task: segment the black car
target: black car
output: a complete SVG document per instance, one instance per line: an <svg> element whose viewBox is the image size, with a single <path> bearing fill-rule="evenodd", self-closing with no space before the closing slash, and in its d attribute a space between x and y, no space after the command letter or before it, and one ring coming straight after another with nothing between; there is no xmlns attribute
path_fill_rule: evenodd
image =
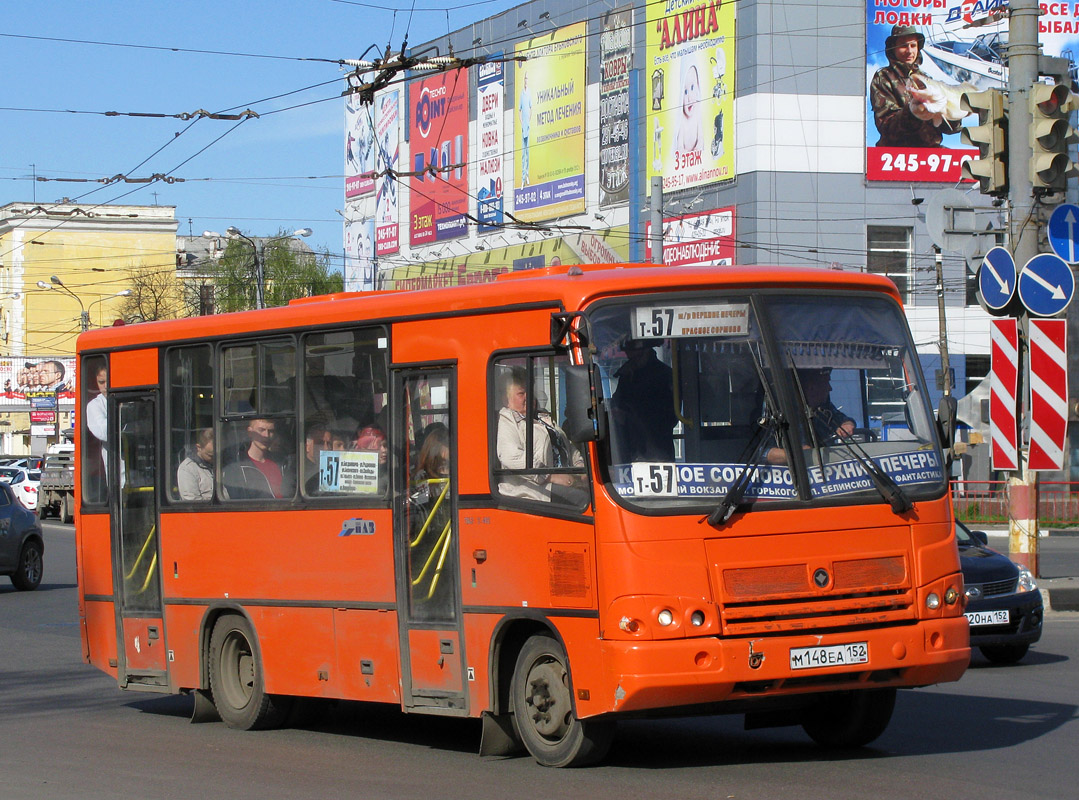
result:
<svg viewBox="0 0 1079 800"><path fill-rule="evenodd" d="M1012 664L1023 658L1032 643L1037 642L1041 636L1043 616L1043 602L1034 577L1029 570L988 547L986 534L980 531L972 531L957 519L956 534L967 600L965 613L970 625L970 642L972 647L978 647L986 658L997 664Z"/></svg>
<svg viewBox="0 0 1079 800"><path fill-rule="evenodd" d="M41 526L36 513L25 508L16 498L10 486L0 482L0 575L8 575L16 588L20 590L32 590L37 588L42 579L44 546Z"/></svg>

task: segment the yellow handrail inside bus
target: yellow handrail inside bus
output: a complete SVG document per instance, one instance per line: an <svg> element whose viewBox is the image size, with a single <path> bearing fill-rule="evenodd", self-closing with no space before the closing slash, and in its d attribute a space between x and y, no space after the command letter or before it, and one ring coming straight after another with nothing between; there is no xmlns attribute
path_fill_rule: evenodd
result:
<svg viewBox="0 0 1079 800"><path fill-rule="evenodd" d="M135 594L141 594L147 590L154 576L156 564L157 556L156 552L155 552L147 571L146 578L142 585Z"/></svg>
<svg viewBox="0 0 1079 800"><path fill-rule="evenodd" d="M153 541L156 531L156 524L151 529L129 573L124 576L125 582L130 581L134 575L151 542ZM156 561L156 551L154 554L154 561Z"/></svg>
<svg viewBox="0 0 1079 800"><path fill-rule="evenodd" d="M446 524L420 572L412 582L413 587L419 586L430 569L437 554L438 558L428 591L425 599L432 599L449 549L450 541L451 521L447 520Z"/></svg>
<svg viewBox="0 0 1079 800"><path fill-rule="evenodd" d="M431 524L437 511L443 502L448 493L449 485L449 478L436 478L434 479L427 479L428 486L441 483L442 487L438 497L428 513L427 518L414 540L410 541L410 548L416 547L420 543Z"/></svg>

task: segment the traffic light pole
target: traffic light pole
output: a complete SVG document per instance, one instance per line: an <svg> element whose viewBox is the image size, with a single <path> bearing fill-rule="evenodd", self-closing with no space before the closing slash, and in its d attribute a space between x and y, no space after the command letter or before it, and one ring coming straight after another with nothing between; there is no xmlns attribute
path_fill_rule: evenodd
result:
<svg viewBox="0 0 1079 800"><path fill-rule="evenodd" d="M1038 238L1041 225L1035 201L1030 166L1033 154L1030 136L1032 117L1028 97L1039 76L1038 0L1009 0L1008 88L1009 105L1008 128L1009 242L1016 263L1020 268L1039 252ZM1012 558L1028 567L1034 575L1038 575L1038 473L1029 471L1020 454L1019 470L1009 479L1009 551ZM1027 320L1020 318L1020 365L1026 362L1023 356L1027 339ZM1030 378L1021 366L1019 373L1018 399L1025 396L1024 382Z"/></svg>

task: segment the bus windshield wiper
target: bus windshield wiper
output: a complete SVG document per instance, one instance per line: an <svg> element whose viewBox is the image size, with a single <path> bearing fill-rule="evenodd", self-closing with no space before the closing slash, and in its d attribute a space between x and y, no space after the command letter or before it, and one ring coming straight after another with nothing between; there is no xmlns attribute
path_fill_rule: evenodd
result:
<svg viewBox="0 0 1079 800"><path fill-rule="evenodd" d="M896 514L904 513L912 508L912 503L909 498L888 473L869 457L857 442L851 437L844 437L836 435L835 439L844 449L860 463L870 476L874 483L876 489L883 499L889 503L892 511ZM830 417L822 409L818 409L810 415L828 422ZM825 472L825 466L822 460L819 464L823 476ZM812 430L812 418L810 418L810 427Z"/></svg>
<svg viewBox="0 0 1079 800"><path fill-rule="evenodd" d="M758 420L759 429L755 437L748 443L741 456L740 460L743 466L738 476L726 493L717 508L701 521L706 521L713 527L720 528L733 514L739 505L748 487L754 470L761 462L763 456L772 446L778 432L786 426L786 422L773 397L761 363L759 354L750 345L748 349L764 392L765 412ZM752 450L752 456L747 457Z"/></svg>
<svg viewBox="0 0 1079 800"><path fill-rule="evenodd" d="M758 421L759 429L755 437L748 444L742 455L742 467L738 476L727 491L717 507L708 516L700 519L717 528L721 528L733 514L739 505L750 483L754 470L761 463L763 455L774 446L773 442L776 433L784 424L781 416L768 410ZM752 456L746 457L752 448Z"/></svg>

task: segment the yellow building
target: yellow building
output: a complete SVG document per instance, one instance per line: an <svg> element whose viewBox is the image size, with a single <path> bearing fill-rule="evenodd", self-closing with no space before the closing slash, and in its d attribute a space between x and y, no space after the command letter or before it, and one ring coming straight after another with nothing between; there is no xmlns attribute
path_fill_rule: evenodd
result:
<svg viewBox="0 0 1079 800"><path fill-rule="evenodd" d="M74 354L76 336L83 330L112 325L127 294L138 289L132 280L132 274L175 274L177 225L174 206L99 205L70 202L40 204L19 202L0 206L0 361L10 364L41 360L70 358ZM0 393L0 452L37 452L71 426L72 399L61 399L59 427L46 434L35 425L34 442L30 442L29 402L18 388Z"/></svg>

